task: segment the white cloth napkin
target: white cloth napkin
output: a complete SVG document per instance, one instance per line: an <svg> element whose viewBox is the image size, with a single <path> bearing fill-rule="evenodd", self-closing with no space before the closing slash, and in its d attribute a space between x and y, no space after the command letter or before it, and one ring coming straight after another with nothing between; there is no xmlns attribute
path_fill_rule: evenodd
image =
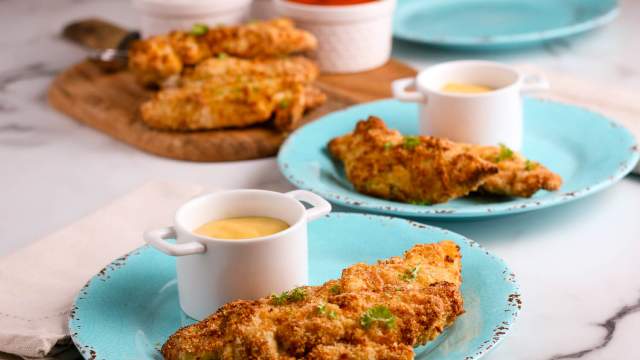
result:
<svg viewBox="0 0 640 360"><path fill-rule="evenodd" d="M68 341L67 321L72 302L80 289L91 277L114 259L142 245L142 233L145 229L172 224L174 211L184 202L202 192L203 187L154 182L147 184L73 224L38 241L27 247L0 260L0 352L14 354L29 358L41 358L63 347Z"/></svg>
<svg viewBox="0 0 640 360"><path fill-rule="evenodd" d="M615 120L631 131L637 140L640 139L640 93L616 87L615 85L588 81L570 76L541 69L532 65L519 65L518 68L524 73L537 74L546 78L551 85L550 89L532 94L532 96L577 105L602 114ZM640 175L640 162L633 171Z"/></svg>

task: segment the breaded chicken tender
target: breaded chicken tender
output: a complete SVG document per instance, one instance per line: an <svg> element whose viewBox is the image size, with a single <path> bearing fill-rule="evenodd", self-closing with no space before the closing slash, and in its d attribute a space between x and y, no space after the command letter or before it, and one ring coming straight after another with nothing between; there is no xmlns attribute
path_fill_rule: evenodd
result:
<svg viewBox="0 0 640 360"><path fill-rule="evenodd" d="M329 281L321 286L307 286L254 301L240 300L227 304L205 320L179 330L169 338L162 348L164 359L171 360L209 359L267 359L271 360L298 359L339 359L408 360L414 357L413 348L433 340L463 312L463 300L460 292L461 276L461 259L458 246L453 241L443 241L436 244L418 244L405 253L404 257L393 257L373 265L360 263L343 270L341 279Z"/></svg>
<svg viewBox="0 0 640 360"><path fill-rule="evenodd" d="M382 119L372 116L365 121L358 122L354 132L331 140L328 146L330 154L343 163L346 175L357 191L374 196L399 201L420 204L432 204L445 202L451 199L464 196L478 189L488 177L498 172L498 167L494 164L468 152L463 146L444 139L425 136L417 136L405 137L396 130L388 129Z"/></svg>
<svg viewBox="0 0 640 360"><path fill-rule="evenodd" d="M293 22L287 19L275 19L266 21L259 21L237 26L220 26L212 28L200 27L202 33L175 31L167 35L159 35L134 43L129 52L129 67L141 83L148 85L153 84L161 85L180 76L184 70L201 62L222 54L242 58L257 58L278 57L305 52L315 49L317 45L317 41L313 35L303 30L295 28Z"/></svg>
<svg viewBox="0 0 640 360"><path fill-rule="evenodd" d="M503 145L498 147L494 146L470 146L470 152L496 164L499 169L497 174L488 178L479 189L483 192L499 195L518 197L531 197L538 191L542 189L550 191L556 191L562 186L562 178L557 174L548 169L540 163L529 160L520 154L511 150Z"/></svg>
<svg viewBox="0 0 640 360"><path fill-rule="evenodd" d="M142 120L149 126L157 129L174 130L205 130L247 126L268 121L273 118L278 129L289 131L296 127L306 110L319 106L326 100L326 96L311 84L318 77L318 69L312 61L302 57L298 57L258 60L245 60L231 57L206 60L184 75L176 87L170 87L160 91L150 100L141 105Z"/></svg>
<svg viewBox="0 0 640 360"><path fill-rule="evenodd" d="M484 146L456 143L443 139L426 136L404 136L395 130L388 129L382 120L372 116L368 120L359 122L354 132L334 139L328 145L331 155L343 163L346 175L357 191L377 197L419 204L435 204L466 195L477 190L491 194L520 197L529 197L541 189L552 190L560 189L562 178L537 162L533 162L504 146Z"/></svg>
<svg viewBox="0 0 640 360"><path fill-rule="evenodd" d="M145 41L135 42L129 50L128 64L129 68L134 74L139 82L145 85L158 85L169 79L177 77L183 71L184 65L183 61L173 47L168 36L158 36Z"/></svg>
<svg viewBox="0 0 640 360"><path fill-rule="evenodd" d="M317 65L312 61L304 57L298 56L293 57L249 60L230 57L211 58L204 61L194 68L183 75L178 83L179 86L195 86L205 84L212 86L217 86L266 78L281 78L291 82L310 83L317 79L319 72Z"/></svg>
<svg viewBox="0 0 640 360"><path fill-rule="evenodd" d="M270 20L251 22L240 26L216 27L209 30L203 37L212 54L224 53L241 58L276 57L311 51L317 49L317 39L309 32L296 28L291 19L279 18Z"/></svg>

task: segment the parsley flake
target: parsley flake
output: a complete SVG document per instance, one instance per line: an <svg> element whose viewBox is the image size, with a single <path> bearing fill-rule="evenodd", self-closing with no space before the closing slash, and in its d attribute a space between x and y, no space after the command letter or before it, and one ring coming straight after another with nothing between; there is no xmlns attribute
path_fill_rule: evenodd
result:
<svg viewBox="0 0 640 360"><path fill-rule="evenodd" d="M496 159L496 162L498 162L512 158L514 153L513 152L510 148L505 145L501 143L500 145L499 143L500 151Z"/></svg>
<svg viewBox="0 0 640 360"><path fill-rule="evenodd" d="M334 295L337 295L341 293L341 289L340 285L334 284L329 290L330 293Z"/></svg>
<svg viewBox="0 0 640 360"><path fill-rule="evenodd" d="M226 53L222 52L218 54L217 53L217 58L220 59L224 59L228 58L228 55Z"/></svg>
<svg viewBox="0 0 640 360"><path fill-rule="evenodd" d="M404 141L404 145L403 143L404 148L408 149L412 149L416 147L416 146L420 144L420 140L418 136L405 136Z"/></svg>
<svg viewBox="0 0 640 360"><path fill-rule="evenodd" d="M288 98L284 98L278 103L278 107L281 109L287 109L290 105L290 100Z"/></svg>
<svg viewBox="0 0 640 360"><path fill-rule="evenodd" d="M390 142L386 142L384 145L384 149L387 150L393 147L393 144Z"/></svg>
<svg viewBox="0 0 640 360"><path fill-rule="evenodd" d="M326 304L321 304L317 306L317 311L319 315L325 315L329 318L331 319L335 319L337 316L336 312L332 310L328 310L326 307Z"/></svg>
<svg viewBox="0 0 640 360"><path fill-rule="evenodd" d="M295 302L299 301L304 300L305 296L306 296L306 292L304 288L294 288L289 294L289 299L287 299L291 302Z"/></svg>
<svg viewBox="0 0 640 360"><path fill-rule="evenodd" d="M365 181L364 185L365 189L371 189L374 185L374 181L370 180L366 180L368 181Z"/></svg>
<svg viewBox="0 0 640 360"><path fill-rule="evenodd" d="M409 200L409 203L413 205L420 205L427 206L432 204L428 201L424 200Z"/></svg>
<svg viewBox="0 0 640 360"><path fill-rule="evenodd" d="M317 306L317 310L318 314L324 315L326 312L326 304L320 304Z"/></svg>
<svg viewBox="0 0 640 360"><path fill-rule="evenodd" d="M282 305L303 300L306 296L306 292L304 288L299 287L294 289L290 291L285 291L278 295L274 294L272 295L271 300L274 305Z"/></svg>
<svg viewBox="0 0 640 360"><path fill-rule="evenodd" d="M389 309L385 306L381 305L377 305L368 309L360 318L360 325L366 329L369 329L373 324L377 323L382 324L388 328L393 328L395 325L396 318Z"/></svg>
<svg viewBox="0 0 640 360"><path fill-rule="evenodd" d="M418 265L412 268L407 270L401 275L401 279L408 282L417 279L417 277L419 273L421 268L421 267L420 263Z"/></svg>
<svg viewBox="0 0 640 360"><path fill-rule="evenodd" d="M537 168L539 164L538 163L534 161L526 160L525 165L525 170L529 171L533 170Z"/></svg>
<svg viewBox="0 0 640 360"><path fill-rule="evenodd" d="M192 27L190 34L197 36L201 36L207 33L209 29L207 25L205 24L194 24Z"/></svg>

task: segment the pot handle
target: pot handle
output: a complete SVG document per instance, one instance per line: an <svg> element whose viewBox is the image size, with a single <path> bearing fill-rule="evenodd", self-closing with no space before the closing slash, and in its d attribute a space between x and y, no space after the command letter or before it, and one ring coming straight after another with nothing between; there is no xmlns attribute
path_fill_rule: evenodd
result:
<svg viewBox="0 0 640 360"><path fill-rule="evenodd" d="M406 88L410 86L415 86L416 81L414 77L410 78L405 78L394 80L391 85L393 97L401 101L409 102L413 102L424 103L427 101L426 97L421 93L417 91L407 91Z"/></svg>
<svg viewBox="0 0 640 360"><path fill-rule="evenodd" d="M206 246L197 241L179 244L175 244L167 242L166 239L175 239L177 235L173 227L164 227L162 228L145 231L143 236L145 241L153 247L170 256L183 256L203 253L206 252Z"/></svg>
<svg viewBox="0 0 640 360"><path fill-rule="evenodd" d="M312 221L329 213L332 208L330 203L323 198L309 191L303 190L296 190L294 191L288 192L285 194L299 201L303 201L313 206L312 208L306 209L306 215L308 220Z"/></svg>

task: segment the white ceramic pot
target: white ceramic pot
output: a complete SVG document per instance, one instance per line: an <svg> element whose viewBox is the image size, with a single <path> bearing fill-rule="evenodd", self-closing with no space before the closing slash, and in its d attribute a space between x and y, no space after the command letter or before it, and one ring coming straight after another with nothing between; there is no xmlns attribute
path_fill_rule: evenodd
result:
<svg viewBox="0 0 640 360"><path fill-rule="evenodd" d="M523 135L523 109L521 93L531 91L547 89L549 86L545 79L539 77L520 74L517 70L507 65L495 62L466 60L448 62L432 66L420 72L416 78L399 79L391 83L394 97L403 101L416 102L420 104L420 134L441 137L458 142L487 145L496 145L501 143L515 150L521 150ZM488 86L495 90L483 93L462 93L442 92L442 87L448 83L458 83ZM415 87L415 91L406 91L407 87Z"/></svg>
<svg viewBox="0 0 640 360"><path fill-rule="evenodd" d="M138 10L140 17L140 26L143 37L167 33L173 30L190 30L194 24L204 24L212 26L221 24L230 25L241 23L247 19L252 0L235 0L231 1L217 0L133 0L134 7Z"/></svg>
<svg viewBox="0 0 640 360"><path fill-rule="evenodd" d="M200 320L211 314L224 304L237 299L254 299L308 284L307 223L330 212L332 207L327 201L309 191L299 190L283 194L264 190L233 190L213 193L195 198L177 209L173 226L147 231L144 235L145 241L166 254L177 257L176 265L180 305L185 313L195 319ZM265 216L281 219L291 226L285 230L269 236L239 240L228 240L212 238L194 234L193 230L210 220L244 216ZM306 210L300 200L307 202L314 207ZM176 243L167 242L166 239L176 239Z"/></svg>
<svg viewBox="0 0 640 360"><path fill-rule="evenodd" d="M331 6L302 4L283 0L275 0L276 8L280 15L292 18L298 27L309 31L317 37L319 44L315 56L323 73L351 73L369 70L383 65L390 59L392 45L392 20L395 7L395 0L382 0L354 5Z"/></svg>

